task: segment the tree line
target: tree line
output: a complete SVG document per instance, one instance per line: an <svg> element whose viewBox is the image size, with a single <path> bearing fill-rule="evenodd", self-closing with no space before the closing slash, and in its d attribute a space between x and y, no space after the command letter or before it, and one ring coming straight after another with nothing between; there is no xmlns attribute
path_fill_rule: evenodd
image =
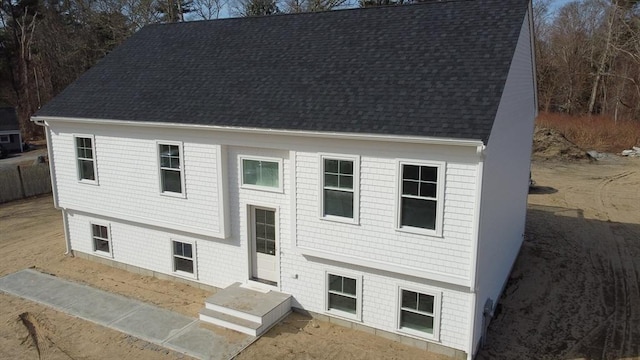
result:
<svg viewBox="0 0 640 360"><path fill-rule="evenodd" d="M148 24L213 19L228 14L232 16L262 16L283 13L322 11L348 7L399 5L428 0L0 0L0 105L16 106L26 139L39 135L40 130L28 121L31 115L105 55L136 31ZM640 0L575 0L551 12L550 0L534 0L534 12L538 97L541 110L579 114L604 114L619 119L640 119Z"/></svg>
<svg viewBox="0 0 640 360"><path fill-rule="evenodd" d="M567 3L554 13L550 11L549 0L540 0L534 3L535 37L538 94L540 109L544 111L561 112L572 114L597 114L606 115L615 119L640 120L640 2L636 0L580 0Z"/></svg>

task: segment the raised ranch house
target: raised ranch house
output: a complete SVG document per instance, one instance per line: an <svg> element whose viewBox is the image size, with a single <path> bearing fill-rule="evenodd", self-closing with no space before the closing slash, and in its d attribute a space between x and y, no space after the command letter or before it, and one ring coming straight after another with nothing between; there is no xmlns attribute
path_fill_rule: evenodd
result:
<svg viewBox="0 0 640 360"><path fill-rule="evenodd" d="M38 112L31 120L47 127L55 205L62 210L68 249L78 255L94 257L130 268L226 289L208 300L200 318L255 335L264 331L294 307L358 328L460 358L473 358L523 240L533 122L536 113L531 10L529 0L436 1L413 5L146 26L139 31ZM235 302L255 300L249 313L233 307Z"/></svg>

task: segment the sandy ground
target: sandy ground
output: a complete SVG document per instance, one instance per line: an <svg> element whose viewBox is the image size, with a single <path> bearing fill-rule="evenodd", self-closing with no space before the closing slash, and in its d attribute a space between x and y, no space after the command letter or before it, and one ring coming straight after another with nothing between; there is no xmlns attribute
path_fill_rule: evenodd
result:
<svg viewBox="0 0 640 360"><path fill-rule="evenodd" d="M500 310L489 328L486 346L478 359L640 359L640 159L619 158L606 162L534 162L531 171L538 187L530 194L526 239L500 302Z"/></svg>
<svg viewBox="0 0 640 360"><path fill-rule="evenodd" d="M60 212L53 208L51 196L0 204L0 276L33 266L40 271L134 298L196 318L205 300L211 293L186 285L139 275L82 259L64 256L64 238ZM0 359L179 359L188 357L146 342L13 296L0 293ZM412 359L443 360L447 357L428 354L421 350L365 333L304 317L299 314L292 314L240 355L239 359Z"/></svg>
<svg viewBox="0 0 640 360"><path fill-rule="evenodd" d="M538 188L530 196L526 240L488 333L486 346L479 355L479 359L640 359L640 159L621 159L607 163L567 162L535 162L531 169ZM60 212L53 209L50 196L0 205L0 276L28 267L144 301L194 317L203 305L207 292L190 286L138 275L85 260L64 256L64 243ZM114 358L147 359L171 359L187 357L146 342L9 295L0 294L0 359L110 359ZM244 359L444 359L392 341L293 314L237 357Z"/></svg>

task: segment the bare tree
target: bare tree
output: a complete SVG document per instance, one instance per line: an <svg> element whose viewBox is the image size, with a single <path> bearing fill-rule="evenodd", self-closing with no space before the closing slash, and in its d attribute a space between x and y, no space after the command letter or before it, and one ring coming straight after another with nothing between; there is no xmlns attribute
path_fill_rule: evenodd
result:
<svg viewBox="0 0 640 360"><path fill-rule="evenodd" d="M202 19L207 20L218 19L223 8L227 6L228 0L193 0L194 14L194 19Z"/></svg>

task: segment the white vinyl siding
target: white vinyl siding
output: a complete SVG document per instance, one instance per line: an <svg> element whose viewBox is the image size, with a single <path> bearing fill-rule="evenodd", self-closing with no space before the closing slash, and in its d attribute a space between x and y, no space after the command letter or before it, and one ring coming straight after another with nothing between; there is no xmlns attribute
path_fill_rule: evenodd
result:
<svg viewBox="0 0 640 360"><path fill-rule="evenodd" d="M338 255L355 260L379 262L369 265L374 268L380 268L379 264L402 267L396 271L406 274L405 268L432 273L428 276L439 276L438 280L455 281L463 285L470 277L473 217L478 166L473 161L475 149L465 153L441 155L446 149L402 146L397 151L402 154L416 156L416 160L406 160L407 163L429 166L438 166L438 215L439 237L438 231L416 228L398 228L400 195L399 160L393 156L384 157L371 155L376 150L356 149L360 156L359 215L358 226L351 226L335 221L323 221L321 210L322 198L322 169L318 154L310 152L296 152L296 243L303 254L307 249L317 252L308 254L334 260ZM426 161L417 157L426 153L436 153L434 161Z"/></svg>

